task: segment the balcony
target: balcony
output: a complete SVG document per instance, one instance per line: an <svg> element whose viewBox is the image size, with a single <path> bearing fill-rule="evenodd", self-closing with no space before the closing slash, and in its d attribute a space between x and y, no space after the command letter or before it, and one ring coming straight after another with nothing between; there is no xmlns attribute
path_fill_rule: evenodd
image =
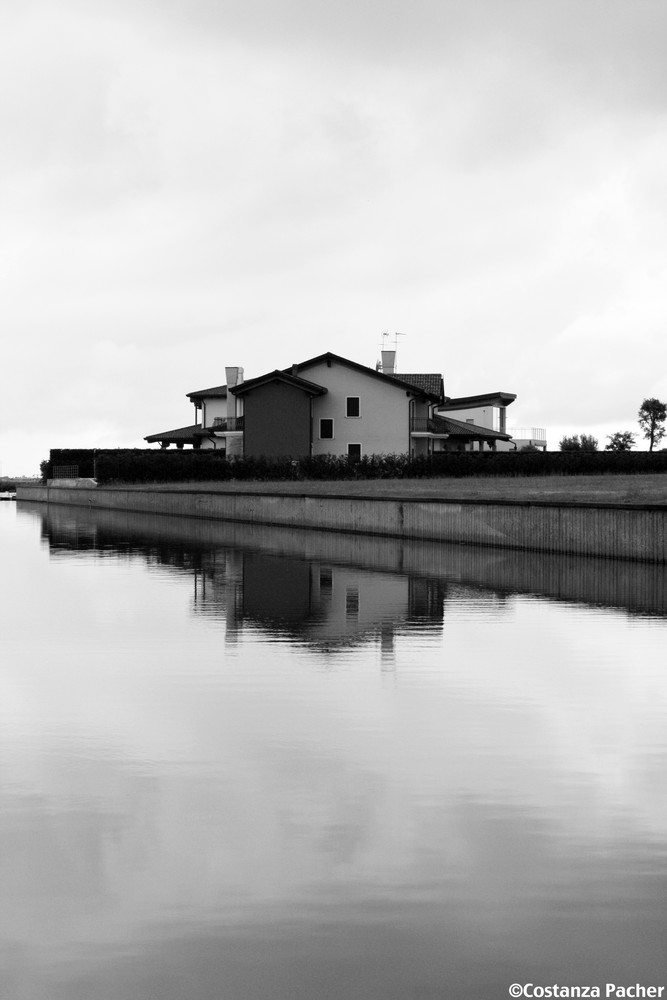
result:
<svg viewBox="0 0 667 1000"><path fill-rule="evenodd" d="M217 417L213 419L212 429L217 432L243 432L244 428L244 419L243 415L238 417Z"/></svg>
<svg viewBox="0 0 667 1000"><path fill-rule="evenodd" d="M443 422L438 418L416 418L412 417L410 423L410 434L425 435L447 438L449 434Z"/></svg>
<svg viewBox="0 0 667 1000"><path fill-rule="evenodd" d="M514 440L528 440L535 443L546 445L546 429L534 427L507 427L507 433L511 435Z"/></svg>

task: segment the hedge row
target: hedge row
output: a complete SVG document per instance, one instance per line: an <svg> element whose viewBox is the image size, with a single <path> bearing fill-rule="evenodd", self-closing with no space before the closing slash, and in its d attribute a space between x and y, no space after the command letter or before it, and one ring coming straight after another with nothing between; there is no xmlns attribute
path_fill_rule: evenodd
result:
<svg viewBox="0 0 667 1000"><path fill-rule="evenodd" d="M228 478L224 468L227 464L223 454L214 450L158 450L153 449L51 449L49 460L41 463L40 470L44 481L53 477L53 468L77 466L79 477L96 478L99 483L122 482L165 482L214 480Z"/></svg>
<svg viewBox="0 0 667 1000"><path fill-rule="evenodd" d="M344 456L314 456L299 460L246 457L226 460L222 453L212 450L114 449L110 450L52 449L49 460L41 464L42 479L53 478L53 467L78 465L80 477L95 477L100 484L125 482L129 483L243 480L327 480L440 477L574 475L667 472L667 452L447 452L412 458L403 454L370 455L353 462Z"/></svg>

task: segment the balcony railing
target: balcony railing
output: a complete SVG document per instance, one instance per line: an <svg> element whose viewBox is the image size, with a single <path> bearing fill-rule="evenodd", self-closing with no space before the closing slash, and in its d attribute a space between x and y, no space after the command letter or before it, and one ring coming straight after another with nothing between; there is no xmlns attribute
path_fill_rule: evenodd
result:
<svg viewBox="0 0 667 1000"><path fill-rule="evenodd" d="M214 418L212 428L217 431L227 431L231 432L244 430L244 419L243 415L238 417L218 417Z"/></svg>
<svg viewBox="0 0 667 1000"><path fill-rule="evenodd" d="M410 432L448 436L439 418L412 417L410 424ZM546 443L546 432L545 428L529 427L508 427L504 432L517 440L527 440ZM499 428L494 426L493 430L499 432ZM484 428L490 430L492 428Z"/></svg>
<svg viewBox="0 0 667 1000"><path fill-rule="evenodd" d="M534 440L546 442L546 429L534 427L530 428L522 427L507 427L507 433L510 434L514 439L523 440Z"/></svg>
<svg viewBox="0 0 667 1000"><path fill-rule="evenodd" d="M447 432L439 420L431 418L418 418L412 417L410 423L410 430L414 433L424 433L439 434L447 436Z"/></svg>

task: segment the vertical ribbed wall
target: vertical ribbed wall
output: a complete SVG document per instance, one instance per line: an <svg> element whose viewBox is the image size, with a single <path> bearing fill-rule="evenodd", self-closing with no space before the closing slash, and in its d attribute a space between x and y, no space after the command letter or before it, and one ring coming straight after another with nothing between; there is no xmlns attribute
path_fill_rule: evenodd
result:
<svg viewBox="0 0 667 1000"><path fill-rule="evenodd" d="M17 499L112 509L330 530L551 552L592 555L665 563L667 559L665 524L667 508L571 505L540 503L419 501L410 499L215 492L68 488L53 487L18 487Z"/></svg>

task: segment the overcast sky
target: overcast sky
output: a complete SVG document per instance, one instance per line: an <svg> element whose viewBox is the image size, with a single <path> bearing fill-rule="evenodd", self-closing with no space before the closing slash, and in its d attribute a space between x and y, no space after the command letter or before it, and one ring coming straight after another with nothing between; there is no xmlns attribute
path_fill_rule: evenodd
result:
<svg viewBox="0 0 667 1000"><path fill-rule="evenodd" d="M240 364L249 378L329 350L374 367L384 331L399 332L398 370L443 372L448 396L500 390L518 394L507 423L546 428L551 448L565 432L605 434L637 429L636 410L647 395L667 399L667 8L664 0L131 0L23 0L0 9L1 328L0 472L33 475L51 447L142 446L145 435L193 422L185 392L225 382L224 365Z"/></svg>

